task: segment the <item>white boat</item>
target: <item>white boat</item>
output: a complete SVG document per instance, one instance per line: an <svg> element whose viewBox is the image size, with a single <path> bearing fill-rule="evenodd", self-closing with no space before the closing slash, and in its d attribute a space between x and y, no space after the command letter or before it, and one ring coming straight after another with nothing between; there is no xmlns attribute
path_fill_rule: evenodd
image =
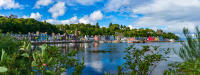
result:
<svg viewBox="0 0 200 75"><path fill-rule="evenodd" d="M100 42L99 40L99 43L103 43L105 42L101 40Z"/></svg>
<svg viewBox="0 0 200 75"><path fill-rule="evenodd" d="M168 40L171 42L175 42L175 40L173 39Z"/></svg>

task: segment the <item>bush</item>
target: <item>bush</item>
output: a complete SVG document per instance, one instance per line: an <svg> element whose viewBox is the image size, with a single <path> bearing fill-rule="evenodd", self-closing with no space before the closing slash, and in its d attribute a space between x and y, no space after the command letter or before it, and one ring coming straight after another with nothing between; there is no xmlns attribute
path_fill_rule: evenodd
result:
<svg viewBox="0 0 200 75"><path fill-rule="evenodd" d="M126 53L127 53L124 58L126 61L123 65L118 67L118 71L117 75L151 75L152 71L158 66L161 61L165 61L167 57L167 55L170 51L169 47L168 49L162 49L158 47L160 46L143 46L143 48L141 49L136 48L132 45L133 46L128 47L125 52ZM105 74L110 75L109 73L105 73Z"/></svg>
<svg viewBox="0 0 200 75"><path fill-rule="evenodd" d="M26 42L20 43L23 41L18 41L13 38L9 36L2 36L1 34L0 39L1 37L0 47L1 51L0 70L1 74L6 75L29 75L34 74L34 75L38 74L47 75L59 75L63 72L64 72L68 69L72 68L76 68L75 69L73 74L77 75L81 74L83 68L84 62L79 62L79 60L75 59L75 55L78 53L75 51L71 51L65 54L61 53L62 49L54 46L49 46L45 44L33 50L31 48L32 45L28 42Z"/></svg>
<svg viewBox="0 0 200 75"><path fill-rule="evenodd" d="M183 31L184 34L187 39L187 41L183 43L182 44L182 48L179 49L181 50L177 53L176 54L180 56L183 61L184 62L178 62L171 64L168 65L172 67L173 68L169 68L169 69L165 71L164 75L178 74L181 75L179 74L184 75L196 75L200 74L200 67L199 69L200 65L200 32L197 26L196 28L196 32L194 37L192 37L192 36L188 29L184 28Z"/></svg>
<svg viewBox="0 0 200 75"><path fill-rule="evenodd" d="M16 38L11 37L9 33L4 35L1 33L0 34L0 50L2 50L3 49L9 54L11 54L18 50L20 45L21 45L21 42L17 40L14 39ZM0 51L0 52L1 52L2 51Z"/></svg>

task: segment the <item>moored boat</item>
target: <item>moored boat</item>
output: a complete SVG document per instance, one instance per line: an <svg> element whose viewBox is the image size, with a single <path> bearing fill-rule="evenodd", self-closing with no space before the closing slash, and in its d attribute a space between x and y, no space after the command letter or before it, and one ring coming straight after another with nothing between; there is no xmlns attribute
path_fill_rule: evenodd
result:
<svg viewBox="0 0 200 75"><path fill-rule="evenodd" d="M104 41L102 40L100 41L98 42L100 43L104 43Z"/></svg>
<svg viewBox="0 0 200 75"><path fill-rule="evenodd" d="M115 40L111 42L115 43L120 43L120 41L118 40Z"/></svg>

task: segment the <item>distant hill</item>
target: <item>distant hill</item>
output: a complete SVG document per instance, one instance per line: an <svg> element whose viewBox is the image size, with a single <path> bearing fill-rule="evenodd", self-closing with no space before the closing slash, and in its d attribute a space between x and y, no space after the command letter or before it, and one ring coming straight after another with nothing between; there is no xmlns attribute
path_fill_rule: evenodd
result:
<svg viewBox="0 0 200 75"><path fill-rule="evenodd" d="M3 33L10 32L14 33L18 33L27 34L29 32L34 32L38 31L42 32L46 32L50 33L54 32L56 33L60 31L56 28L56 26L49 23L37 21L37 20L31 18L27 19L21 18L13 18L1 17L0 20L0 28Z"/></svg>
<svg viewBox="0 0 200 75"><path fill-rule="evenodd" d="M148 37L150 36L159 37L157 36L169 39L173 39L178 40L179 38L178 36L173 33L169 32L164 32L161 30L154 31L154 30L146 28L147 29L142 28L138 29L131 29L125 25L114 24L110 23L108 28L104 27L100 27L98 23L95 24L97 25L86 24L80 23L76 24L72 24L68 25L69 24L62 25L64 24L57 25L48 23L44 21L45 22L38 21L34 19L30 18L28 19L13 17L1 17L0 20L0 30L4 33L10 32L15 33L19 33L26 34L29 32L34 33L37 31L43 32L47 32L49 34L53 33L51 32L57 33L61 33L74 34L75 30L77 29L80 36L91 35L109 35L120 36L116 34L116 32L121 34L126 37Z"/></svg>

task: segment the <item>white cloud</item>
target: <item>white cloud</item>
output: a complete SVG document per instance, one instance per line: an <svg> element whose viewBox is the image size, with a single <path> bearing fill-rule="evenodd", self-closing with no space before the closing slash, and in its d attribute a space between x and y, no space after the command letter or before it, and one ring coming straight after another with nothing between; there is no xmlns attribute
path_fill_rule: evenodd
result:
<svg viewBox="0 0 200 75"><path fill-rule="evenodd" d="M91 67L98 72L102 72L103 67L103 63L102 62L97 60L98 61L87 62L85 63L86 65Z"/></svg>
<svg viewBox="0 0 200 75"><path fill-rule="evenodd" d="M48 19L47 22L55 24L74 24L78 23L91 24L95 24L97 21L102 19L103 17L103 16L102 12L98 10L99 11L95 11L88 16L88 15L83 16L82 18L78 19L77 16L75 16L67 20L60 20L52 19Z"/></svg>
<svg viewBox="0 0 200 75"><path fill-rule="evenodd" d="M57 18L59 16L63 16L65 13L66 9L65 2L59 2L57 3L47 11L51 13L53 18Z"/></svg>
<svg viewBox="0 0 200 75"><path fill-rule="evenodd" d="M102 1L103 0L76 0L77 3L84 5L93 5L94 3Z"/></svg>
<svg viewBox="0 0 200 75"><path fill-rule="evenodd" d="M104 25L102 26L101 24L100 28L107 27Z"/></svg>
<svg viewBox="0 0 200 75"><path fill-rule="evenodd" d="M0 14L0 16L4 16L6 15Z"/></svg>
<svg viewBox="0 0 200 75"><path fill-rule="evenodd" d="M102 19L103 17L103 16L102 12L98 10L99 11L95 11L91 14L90 15L90 19L95 21L98 20Z"/></svg>
<svg viewBox="0 0 200 75"><path fill-rule="evenodd" d="M134 29L135 27L132 25L128 25L128 26L130 29Z"/></svg>
<svg viewBox="0 0 200 75"><path fill-rule="evenodd" d="M36 3L35 8L40 8L40 6L47 6L52 3L54 2L51 0L38 0Z"/></svg>
<svg viewBox="0 0 200 75"><path fill-rule="evenodd" d="M94 11L91 15L90 13L90 16L86 15L79 20L80 23L89 24L90 23L91 24L95 24L97 21L102 19L103 18L103 14L99 9L98 11Z"/></svg>
<svg viewBox="0 0 200 75"><path fill-rule="evenodd" d="M30 18L39 19L43 16L38 12L36 13L31 13L31 14Z"/></svg>
<svg viewBox="0 0 200 75"><path fill-rule="evenodd" d="M20 4L15 2L15 0L0 0L0 9L5 9L18 8L22 7Z"/></svg>
<svg viewBox="0 0 200 75"><path fill-rule="evenodd" d="M66 2L67 5L72 6L79 4L89 6L90 5L94 5L95 3L103 1L104 0L57 0L60 1Z"/></svg>
<svg viewBox="0 0 200 75"><path fill-rule="evenodd" d="M26 19L31 17L25 15L21 18L25 18Z"/></svg>
<svg viewBox="0 0 200 75"><path fill-rule="evenodd" d="M130 4L131 0L109 0L109 1L105 6L105 10L110 11L117 11L124 6L128 6Z"/></svg>
<svg viewBox="0 0 200 75"><path fill-rule="evenodd" d="M200 14L197 13L200 13L200 0L154 0L152 3L143 5L133 9L134 14L143 14L144 16L140 18L139 19L135 24L134 26L137 27L151 27L166 26L163 29L167 31L181 33L183 28L186 27L190 30L194 31L195 26L199 24L200 24L199 19L200 21Z"/></svg>
<svg viewBox="0 0 200 75"><path fill-rule="evenodd" d="M108 0L108 1L104 6L104 10L110 12L110 11L121 12L130 12L132 9L133 8L142 4L146 3L150 3L151 0Z"/></svg>
<svg viewBox="0 0 200 75"><path fill-rule="evenodd" d="M78 23L78 19L77 16L75 16L67 20L60 20L50 19L46 20L47 22L55 24L74 24Z"/></svg>
<svg viewBox="0 0 200 75"><path fill-rule="evenodd" d="M88 24L92 21L90 21L90 17L87 15L86 15L79 20L80 23Z"/></svg>
<svg viewBox="0 0 200 75"><path fill-rule="evenodd" d="M42 15L38 12L36 13L31 13L31 15L29 16L25 15L21 18L23 18L27 19L28 18L41 19L42 17Z"/></svg>

